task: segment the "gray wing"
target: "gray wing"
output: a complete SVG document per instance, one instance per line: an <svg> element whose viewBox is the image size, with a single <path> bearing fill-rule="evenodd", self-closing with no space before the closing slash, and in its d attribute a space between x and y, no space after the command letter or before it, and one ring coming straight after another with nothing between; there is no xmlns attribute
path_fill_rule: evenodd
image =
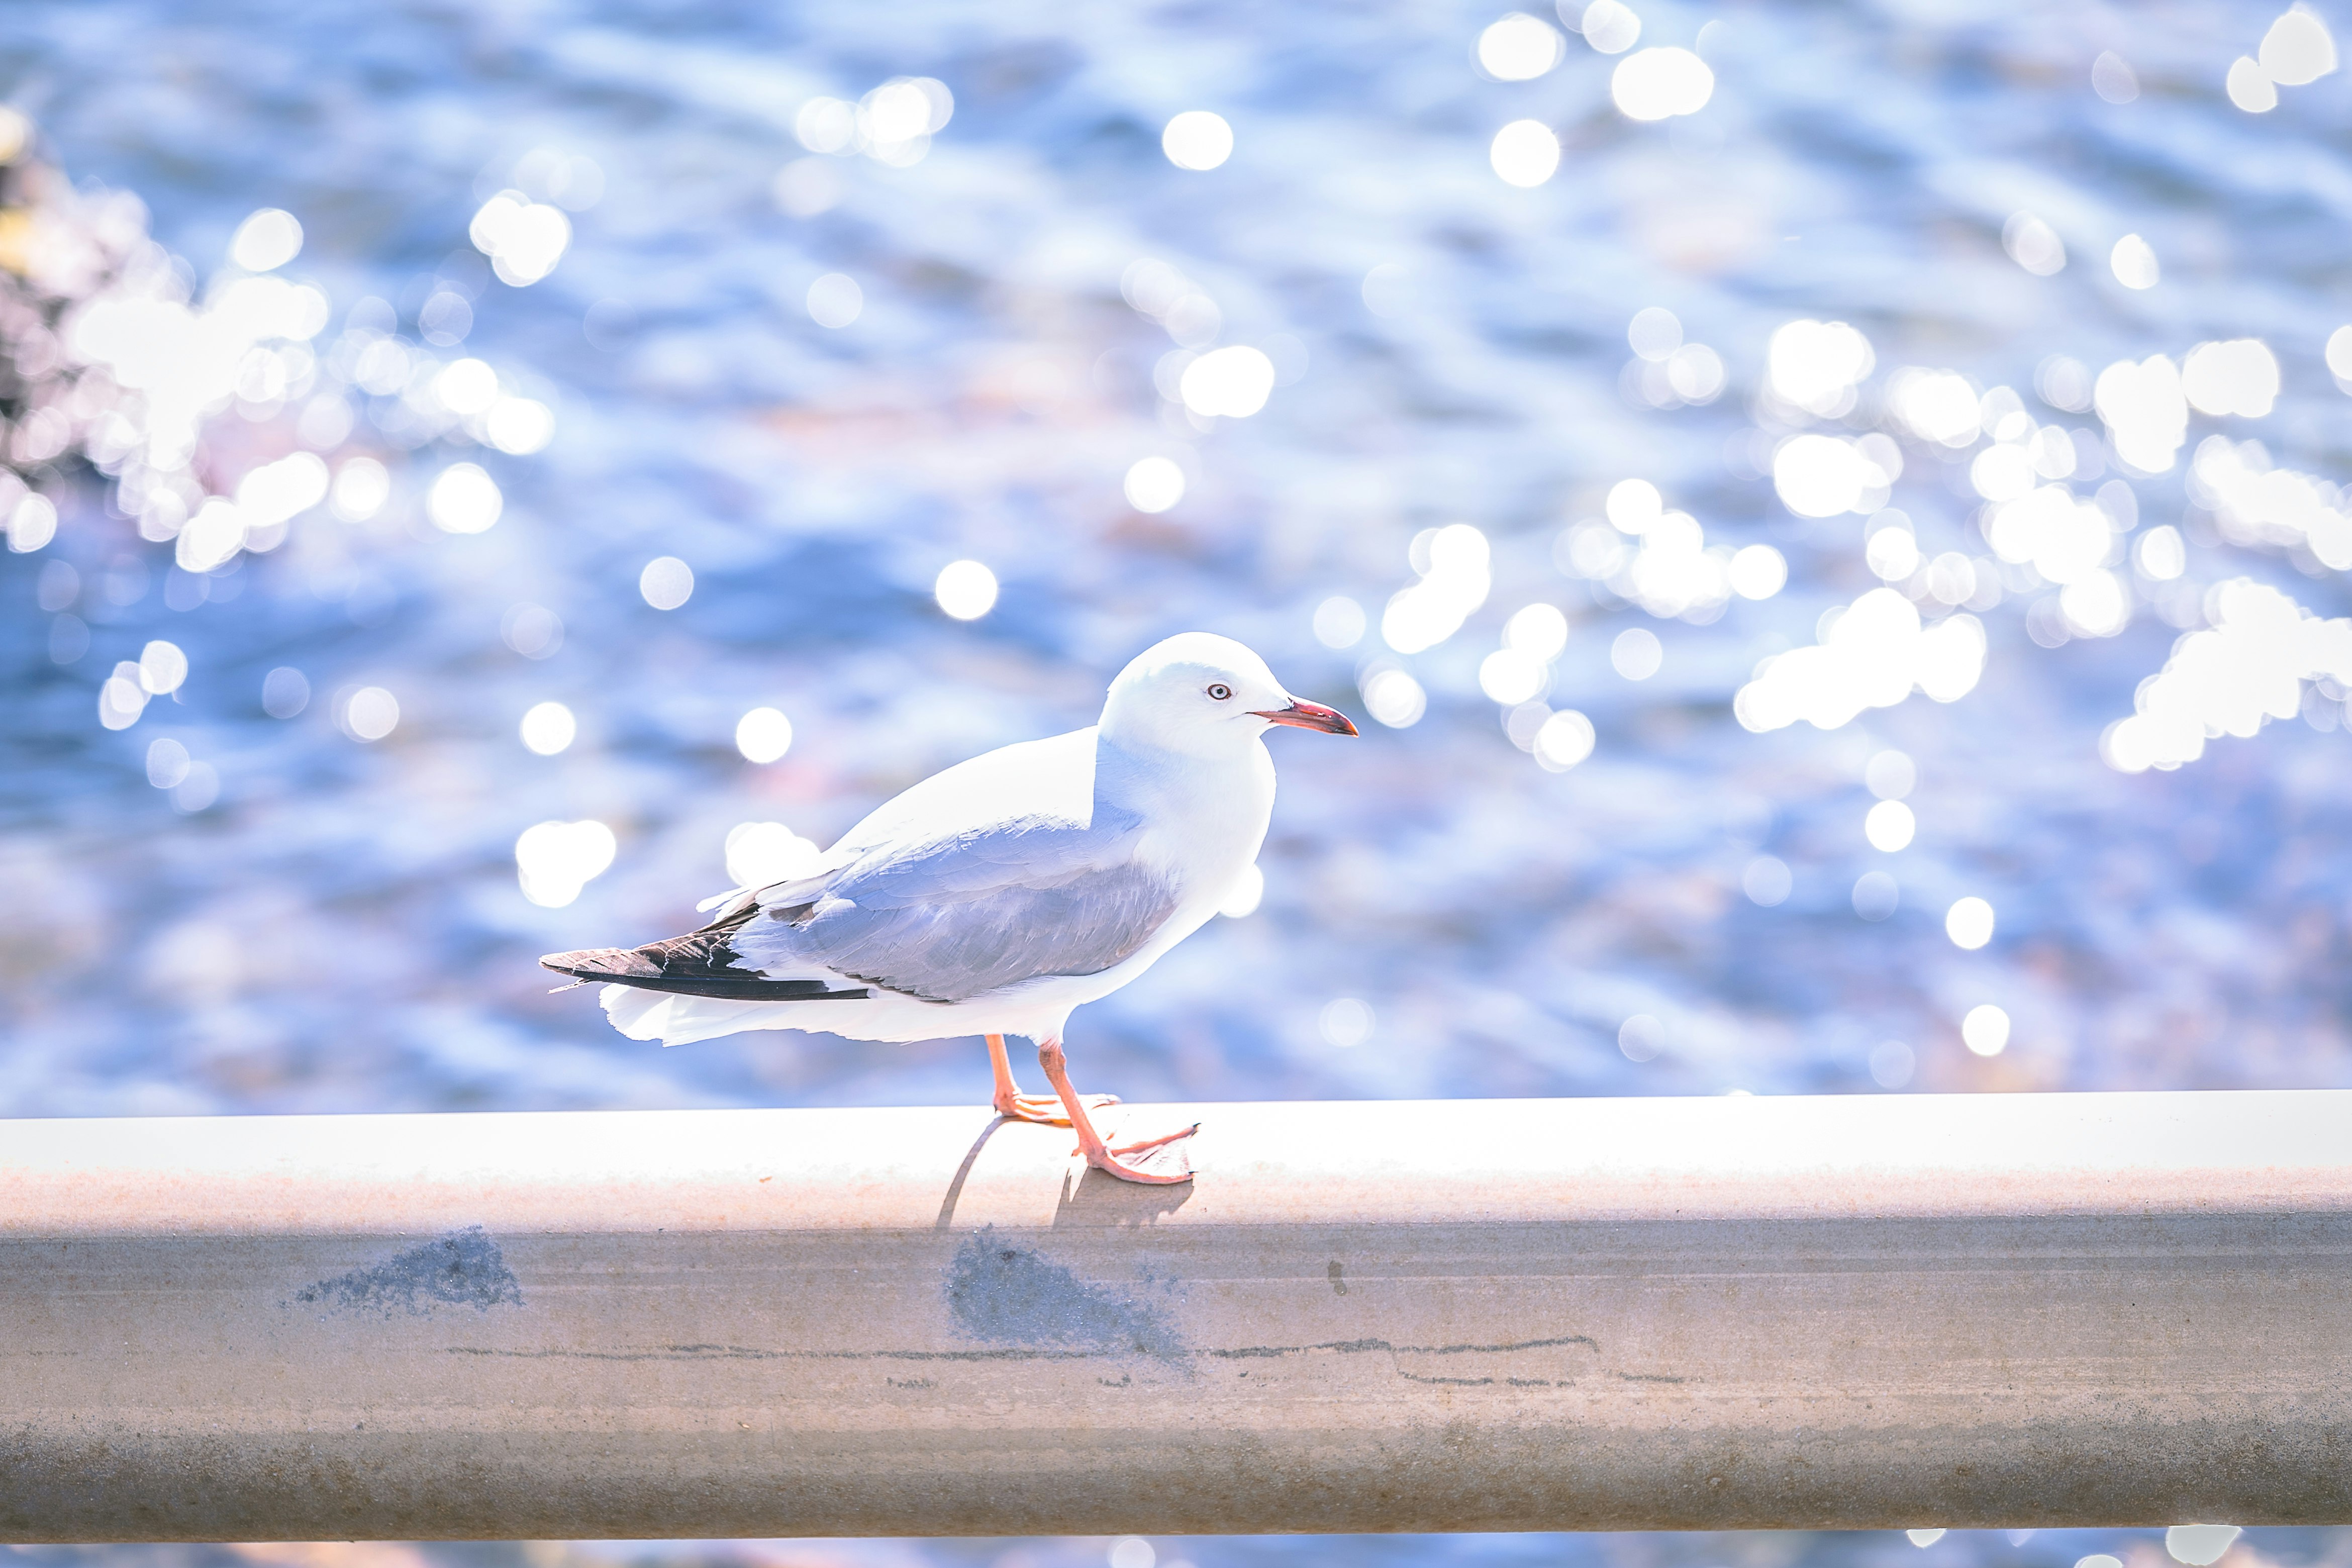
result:
<svg viewBox="0 0 2352 1568"><path fill-rule="evenodd" d="M731 944L742 960L772 975L819 969L927 1000L960 1002L1036 977L1100 973L1141 949L1174 912L1180 898L1168 880L1135 858L1140 821L1099 806L1087 826L1061 819L1015 820L908 846L881 847L835 871L761 892L761 910L740 926Z"/></svg>

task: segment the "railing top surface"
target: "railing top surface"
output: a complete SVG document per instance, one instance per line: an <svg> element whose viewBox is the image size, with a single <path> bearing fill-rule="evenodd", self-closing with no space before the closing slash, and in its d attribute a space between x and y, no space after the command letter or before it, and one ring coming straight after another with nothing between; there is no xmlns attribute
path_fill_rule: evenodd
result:
<svg viewBox="0 0 2352 1568"><path fill-rule="evenodd" d="M1067 1131L1000 1122L979 1107L0 1121L0 1237L427 1229L467 1222L543 1231L829 1229L1770 1219L2352 1211L2352 1090L2136 1093L1230 1103L1127 1108L1124 1120L1140 1131L1202 1120L1192 1186L1136 1189L1082 1173Z"/></svg>

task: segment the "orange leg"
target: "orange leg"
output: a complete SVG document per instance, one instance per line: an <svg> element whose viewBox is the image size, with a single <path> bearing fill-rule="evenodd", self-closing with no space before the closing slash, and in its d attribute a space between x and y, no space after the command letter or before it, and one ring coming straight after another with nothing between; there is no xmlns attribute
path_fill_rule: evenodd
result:
<svg viewBox="0 0 2352 1568"><path fill-rule="evenodd" d="M1058 1093L1088 1165L1122 1180L1142 1184L1174 1184L1192 1181L1192 1173L1181 1152L1143 1163L1128 1163L1118 1157L1126 1154L1147 1154L1192 1137L1198 1130L1198 1122L1168 1135L1110 1147L1096 1131L1068 1078L1063 1047L1055 1038L1039 1044L1039 1063Z"/></svg>
<svg viewBox="0 0 2352 1568"><path fill-rule="evenodd" d="M986 1037L994 1080L992 1107L1003 1118L1049 1125L1068 1126L1072 1124L1058 1095L1026 1095L1020 1092L1012 1074L1003 1036L992 1034ZM1118 1103L1118 1097L1111 1095L1095 1095L1080 1097L1087 1107L1097 1110Z"/></svg>

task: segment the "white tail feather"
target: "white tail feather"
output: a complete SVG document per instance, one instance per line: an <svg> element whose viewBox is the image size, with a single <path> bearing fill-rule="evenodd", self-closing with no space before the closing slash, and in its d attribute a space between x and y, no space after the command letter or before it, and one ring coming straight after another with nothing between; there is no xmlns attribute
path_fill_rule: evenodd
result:
<svg viewBox="0 0 2352 1568"><path fill-rule="evenodd" d="M613 1026L628 1037L672 1046L696 1042L748 1029L795 1026L788 1018L793 1004L710 998L661 992L618 984L604 985L599 999Z"/></svg>

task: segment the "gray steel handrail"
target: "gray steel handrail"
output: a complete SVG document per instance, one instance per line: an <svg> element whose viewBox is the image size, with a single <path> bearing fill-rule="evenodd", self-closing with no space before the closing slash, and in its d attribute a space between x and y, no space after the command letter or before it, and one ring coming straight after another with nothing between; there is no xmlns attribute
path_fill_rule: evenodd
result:
<svg viewBox="0 0 2352 1568"><path fill-rule="evenodd" d="M976 1108L0 1121L0 1538L12 1542L1066 1532L2315 1523L2352 1521L2352 1093L2310 1092L1209 1105L1127 1111L1138 1130L1200 1116L1192 1187L1136 1188L1083 1172L1067 1131L997 1122Z"/></svg>

